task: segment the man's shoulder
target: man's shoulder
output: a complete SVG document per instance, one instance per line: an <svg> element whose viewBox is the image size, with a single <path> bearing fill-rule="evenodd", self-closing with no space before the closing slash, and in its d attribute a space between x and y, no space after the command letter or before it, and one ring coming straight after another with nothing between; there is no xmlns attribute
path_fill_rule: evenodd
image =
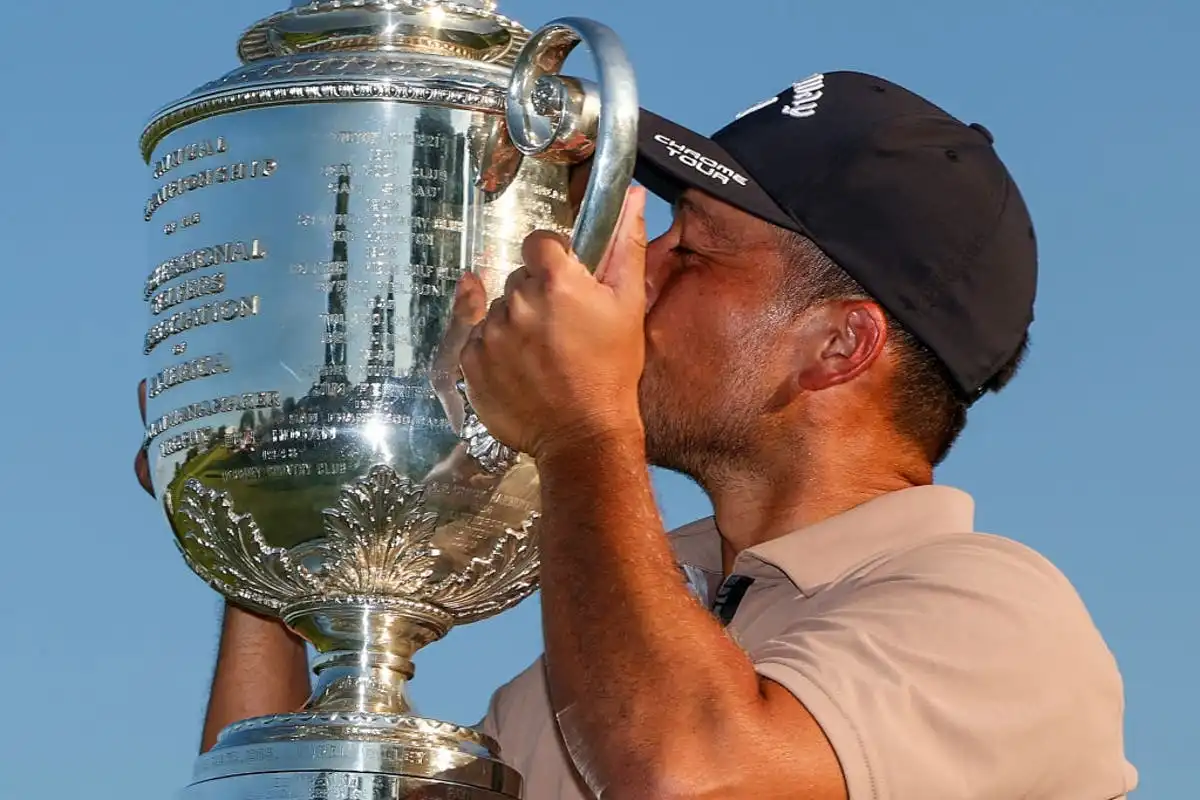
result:
<svg viewBox="0 0 1200 800"><path fill-rule="evenodd" d="M1080 593L1065 573L1048 558L1032 546L1010 537L992 533L966 531L939 535L879 553L847 571L829 588L852 591L882 584L899 585L898 592L910 591L916 594L931 590L940 592L942 601L948 604L989 605L1039 617L1038 629L1048 630L1050 621L1066 624L1080 624L1091 629L1092 620Z"/></svg>
<svg viewBox="0 0 1200 800"><path fill-rule="evenodd" d="M816 716L845 762L870 764L854 773L859 785L879 777L901 795L912 777L939 773L970 784L1018 787L1022 796L1058 797L1093 782L1105 798L1136 785L1136 770L1124 759L1122 735L1123 687L1118 665L1075 588L1061 570L1033 548L1011 538L982 532L939 534L878 551L807 593L775 580L742 605L751 605L741 638L760 674L786 687ZM999 763L1031 765L1023 772L1017 765L1004 775L990 771Z"/></svg>
<svg viewBox="0 0 1200 800"><path fill-rule="evenodd" d="M713 516L706 516L667 530L667 536L673 545L690 544L697 545L701 544L719 542L719 534Z"/></svg>
<svg viewBox="0 0 1200 800"><path fill-rule="evenodd" d="M910 636L960 636L979 652L994 646L993 659L1008 651L1045 677L1047 672L1062 673L1063 680L1079 682L1085 675L1113 690L1121 684L1115 660L1077 588L1062 570L1032 546L1001 534L965 532L937 536L879 556L845 575L829 589L834 603L856 607L860 601L870 606L886 595L887 603L905 606L910 627L890 620ZM938 619L936 630L925 630L926 619Z"/></svg>
<svg viewBox="0 0 1200 800"><path fill-rule="evenodd" d="M540 654L531 664L509 681L498 688L492 697L489 715L498 727L507 727L518 717L528 716L527 712L538 712L550 709L548 691L544 669L544 656Z"/></svg>
<svg viewBox="0 0 1200 800"><path fill-rule="evenodd" d="M937 535L884 553L859 567L861 571L886 576L901 574L974 585L984 581L998 589L1012 590L1040 588L1044 591L1077 596L1077 592L1065 573L1034 547L1011 537L987 532L966 531Z"/></svg>

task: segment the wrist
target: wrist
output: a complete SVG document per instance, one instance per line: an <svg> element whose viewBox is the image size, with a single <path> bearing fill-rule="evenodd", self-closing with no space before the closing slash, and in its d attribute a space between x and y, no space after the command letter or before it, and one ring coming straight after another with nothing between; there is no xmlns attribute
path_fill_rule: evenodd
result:
<svg viewBox="0 0 1200 800"><path fill-rule="evenodd" d="M641 464L645 463L645 439L644 428L639 414L635 409L629 412L608 414L583 421L571 426L570 430L549 439L533 454L540 469L553 468L558 465L598 461L608 462L615 458L627 457L636 458Z"/></svg>
<svg viewBox="0 0 1200 800"><path fill-rule="evenodd" d="M289 629L282 620L244 607L226 598L223 612L222 625L223 635L242 641L253 640L267 645L295 647L303 649L304 641Z"/></svg>

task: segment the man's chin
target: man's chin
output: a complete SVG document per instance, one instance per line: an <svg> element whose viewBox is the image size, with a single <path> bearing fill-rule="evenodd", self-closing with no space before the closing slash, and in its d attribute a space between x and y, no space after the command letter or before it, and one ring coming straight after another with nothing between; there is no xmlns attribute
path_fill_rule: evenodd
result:
<svg viewBox="0 0 1200 800"><path fill-rule="evenodd" d="M646 459L649 466L676 472L687 472L684 459L680 458L681 450L662 436L662 429L654 427L650 420L644 419L646 434Z"/></svg>

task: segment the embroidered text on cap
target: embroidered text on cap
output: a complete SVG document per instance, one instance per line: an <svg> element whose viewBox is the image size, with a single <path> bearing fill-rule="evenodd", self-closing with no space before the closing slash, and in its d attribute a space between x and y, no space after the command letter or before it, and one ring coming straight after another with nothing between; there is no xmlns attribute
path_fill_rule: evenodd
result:
<svg viewBox="0 0 1200 800"><path fill-rule="evenodd" d="M670 156L684 164L694 169L701 174L727 185L731 180L742 186L747 185L748 179L734 170L663 134L656 134L654 138L656 142L665 145Z"/></svg>
<svg viewBox="0 0 1200 800"><path fill-rule="evenodd" d="M797 118L812 117L816 112L819 99L823 96L824 84L824 74L815 74L793 85L793 97L791 103L782 109L783 114Z"/></svg>
<svg viewBox="0 0 1200 800"><path fill-rule="evenodd" d="M823 96L825 80L823 74L815 74L792 85L792 101L781 109L783 114L797 118L812 117L816 112L819 99ZM776 96L756 104L737 114L735 120L739 119L776 104L780 98Z"/></svg>

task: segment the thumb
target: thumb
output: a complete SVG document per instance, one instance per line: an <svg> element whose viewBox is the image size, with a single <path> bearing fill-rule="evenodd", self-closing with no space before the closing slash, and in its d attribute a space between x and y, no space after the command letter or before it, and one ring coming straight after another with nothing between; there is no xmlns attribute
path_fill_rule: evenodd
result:
<svg viewBox="0 0 1200 800"><path fill-rule="evenodd" d="M635 304L644 304L647 239L645 216L646 190L641 187L631 187L627 192L621 214L609 249L596 274L599 281L608 286L619 296Z"/></svg>

